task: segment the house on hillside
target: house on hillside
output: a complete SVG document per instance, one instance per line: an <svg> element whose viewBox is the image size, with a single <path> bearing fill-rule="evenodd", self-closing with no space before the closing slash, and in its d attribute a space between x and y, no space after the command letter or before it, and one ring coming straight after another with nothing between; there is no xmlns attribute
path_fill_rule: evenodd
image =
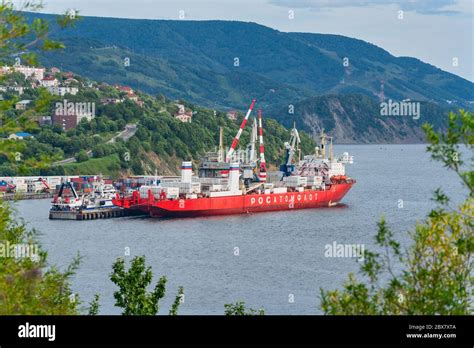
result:
<svg viewBox="0 0 474 348"><path fill-rule="evenodd" d="M0 74L8 74L14 72L18 72L22 74L27 78L31 77L37 80L42 80L44 76L45 70L45 68L41 68L31 67L20 65L15 65L11 67L9 66L5 66L1 68Z"/></svg>
<svg viewBox="0 0 474 348"><path fill-rule="evenodd" d="M114 104L118 104L123 102L124 100L125 99L115 98L102 98L100 101L101 104L105 105Z"/></svg>
<svg viewBox="0 0 474 348"><path fill-rule="evenodd" d="M126 95L126 98L136 103L138 106L143 107L144 102L135 94L133 93Z"/></svg>
<svg viewBox="0 0 474 348"><path fill-rule="evenodd" d="M126 93L125 98L130 100L136 103L138 106L143 107L144 102L137 96L132 88L128 86L115 85L114 87L121 92L122 92Z"/></svg>
<svg viewBox="0 0 474 348"><path fill-rule="evenodd" d="M58 84L58 80L54 77L52 76L45 76L40 82L41 86L48 88L51 87L57 87L59 83Z"/></svg>
<svg viewBox="0 0 474 348"><path fill-rule="evenodd" d="M122 92L124 92L128 94L129 95L134 95L134 91L131 87L127 86L115 85L115 88Z"/></svg>
<svg viewBox="0 0 474 348"><path fill-rule="evenodd" d="M125 98L130 100L136 103L138 106L143 107L144 102L135 94L133 89L131 87L127 86L115 85L114 87L121 92L122 92L126 93Z"/></svg>
<svg viewBox="0 0 474 348"><path fill-rule="evenodd" d="M175 114L174 117L182 122L187 123L191 123L192 121L192 115L193 115L192 111L187 111L189 112L179 113Z"/></svg>
<svg viewBox="0 0 474 348"><path fill-rule="evenodd" d="M54 111L51 117L51 121L53 125L58 125L65 131L75 127L85 118L89 123L94 117L94 113L90 111L82 111L77 109L75 110L69 110L66 112L62 112L59 110Z"/></svg>
<svg viewBox="0 0 474 348"><path fill-rule="evenodd" d="M16 132L18 133L11 134L8 138L8 139L17 140L24 140L22 139L33 137L33 135L29 133L25 132Z"/></svg>
<svg viewBox="0 0 474 348"><path fill-rule="evenodd" d="M192 110L188 110L188 112L185 108L184 105L180 104L178 104L178 112L174 114L174 117L182 122L187 123L191 123L193 114Z"/></svg>
<svg viewBox="0 0 474 348"><path fill-rule="evenodd" d="M15 104L15 109L18 110L26 110L28 106L31 102L31 100L21 100Z"/></svg>
<svg viewBox="0 0 474 348"><path fill-rule="evenodd" d="M79 84L79 81L77 79L70 77L71 78L67 78L63 83L63 85L69 85L74 83L75 84Z"/></svg>
<svg viewBox="0 0 474 348"><path fill-rule="evenodd" d="M37 120L39 125L39 126L44 127L42 126L52 125L52 117L50 116L39 116Z"/></svg>
<svg viewBox="0 0 474 348"><path fill-rule="evenodd" d="M17 92L20 96L21 95L24 93L25 87L19 86L0 86L0 92L4 92L11 91Z"/></svg>
<svg viewBox="0 0 474 348"><path fill-rule="evenodd" d="M57 86L53 86L47 88L50 93L54 95L64 96L64 95L68 94L75 95L78 93L79 89L76 87L67 87Z"/></svg>
<svg viewBox="0 0 474 348"><path fill-rule="evenodd" d="M237 118L238 112L234 110L232 110L226 113L227 117L231 120L236 120Z"/></svg>

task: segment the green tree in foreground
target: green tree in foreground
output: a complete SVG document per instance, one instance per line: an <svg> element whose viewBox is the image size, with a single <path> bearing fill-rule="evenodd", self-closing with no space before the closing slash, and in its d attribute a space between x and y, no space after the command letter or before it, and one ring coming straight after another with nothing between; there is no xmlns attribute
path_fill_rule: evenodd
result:
<svg viewBox="0 0 474 348"><path fill-rule="evenodd" d="M98 315L99 309L99 298L100 298L98 294L95 294L93 299L89 304L88 315Z"/></svg>
<svg viewBox="0 0 474 348"><path fill-rule="evenodd" d="M30 18L25 12L36 12L44 8L41 0L15 1L1 0L0 5L0 65L37 65L37 52L42 52L60 49L65 47L61 42L51 39L51 35L54 30L62 30L75 25L78 18L78 12L70 9L66 14L56 16L54 24L47 20L40 18ZM1 97L0 102L0 133L22 130L30 131L29 128L36 127L36 123L26 117L20 119L11 117L12 109L17 97L11 99ZM11 163L2 165L1 173L26 174L22 173L33 168L39 171L50 166L50 159L42 153L36 158L32 158L27 162L22 163L21 169ZM37 112L48 112L50 105L50 94L44 89L40 89L40 95L34 106ZM12 148L8 141L2 140L0 144L0 154L14 159L17 153L23 154L26 149ZM3 85L12 76L8 74L1 74L0 81ZM27 84L21 74L16 75L21 77L20 83ZM40 151L44 153L44 146Z"/></svg>
<svg viewBox="0 0 474 348"><path fill-rule="evenodd" d="M13 218L13 212L8 204L0 200L0 315L61 315L78 314L79 298L71 292L70 279L79 264L78 256L64 272L59 271L56 267L47 265L47 253L41 249L35 238L36 230L28 231L24 224L15 222Z"/></svg>
<svg viewBox="0 0 474 348"><path fill-rule="evenodd" d="M165 275L161 277L151 293L147 291L147 287L151 284L153 277L151 267L145 267L145 256L137 256L131 262L131 266L127 271L125 268L125 261L121 258L117 259L113 266L113 271L109 277L120 289L114 292L114 297L116 301L115 306L122 308L122 315L156 315L159 310L159 302L165 295L166 279ZM171 315L176 315L180 304L184 301L183 287L180 287L175 300L169 313Z"/></svg>
<svg viewBox="0 0 474 348"><path fill-rule="evenodd" d="M30 50L38 50L47 51L64 48L64 46L61 42L50 39L51 30L49 21L39 18L29 21L24 15L24 11L35 12L41 10L43 7L42 1L31 0L31 1L18 2L15 4L11 1L0 1L0 61L7 60L15 54L28 64L33 65L37 63L37 55ZM57 16L56 23L58 28L62 29L73 26L78 17L77 11L69 11L65 15Z"/></svg>
<svg viewBox="0 0 474 348"><path fill-rule="evenodd" d="M378 232L375 238L376 244L384 251L380 254L375 252L366 252L361 271L365 281L359 280L351 273L341 290L326 290L320 289L321 307L326 314L339 315L432 315L437 314L450 315L473 314L473 287L474 283L472 254L474 250L474 213L472 157L468 166L461 159L460 144L464 144L472 156L474 143L474 114L462 110L457 114L450 113L447 133L436 133L428 123L423 126L429 145L427 149L434 160L440 161L459 176L468 191L468 196L465 201L457 207L450 207L449 198L438 189L435 193L435 200L438 206L432 211L423 223L417 224L414 231L409 233L412 241L408 249L402 252L400 245L383 219L378 223ZM396 273L396 264L401 271Z"/></svg>
<svg viewBox="0 0 474 348"><path fill-rule="evenodd" d="M244 302L240 301L241 302L237 302L234 304L226 304L224 305L225 309L225 315L230 316L240 316L261 315L265 315L264 309L258 309L258 310L246 307Z"/></svg>

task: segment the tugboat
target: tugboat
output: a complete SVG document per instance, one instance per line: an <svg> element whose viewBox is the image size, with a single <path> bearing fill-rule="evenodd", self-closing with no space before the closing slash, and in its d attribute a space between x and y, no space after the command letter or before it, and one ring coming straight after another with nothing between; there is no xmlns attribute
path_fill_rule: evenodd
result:
<svg viewBox="0 0 474 348"><path fill-rule="evenodd" d="M80 197L70 181L61 184L57 194L54 196L49 214L49 219L74 220L87 220L91 219L115 217L126 215L123 210L112 203L112 199L116 196L117 191L113 185L109 184L105 184L101 181L95 183L93 191L88 194L84 194ZM67 190L70 194L66 194Z"/></svg>

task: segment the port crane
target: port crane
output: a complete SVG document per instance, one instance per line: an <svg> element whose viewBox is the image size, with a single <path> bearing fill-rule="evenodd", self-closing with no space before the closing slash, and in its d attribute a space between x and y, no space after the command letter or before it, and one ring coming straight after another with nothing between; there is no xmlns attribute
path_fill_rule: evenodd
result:
<svg viewBox="0 0 474 348"><path fill-rule="evenodd" d="M239 130L236 135L233 141L229 150L226 155L226 162L230 162L231 158L234 153L239 141L240 137L252 111L256 101L256 99L253 99L251 104L240 126Z"/></svg>
<svg viewBox="0 0 474 348"><path fill-rule="evenodd" d="M298 132L295 125L295 123L290 134L290 140L284 144L286 151L285 163L280 166L280 170L284 176L290 176L294 172L295 168L294 161L295 153L299 151L299 146L301 142Z"/></svg>
<svg viewBox="0 0 474 348"><path fill-rule="evenodd" d="M244 170L244 181L247 181L247 186L250 181L255 181L261 183L266 182L267 174L266 164L264 152L263 134L262 117L262 111L260 108L258 111L258 124L256 118L253 119L253 125L250 140L248 147L248 151L247 162L242 165L242 167ZM245 169L252 170L252 178L245 174ZM257 139L259 142L259 157L257 157L256 145ZM257 169L257 164L260 160L258 177L256 173Z"/></svg>
<svg viewBox="0 0 474 348"><path fill-rule="evenodd" d="M38 177L38 181L40 181L43 185L44 186L42 190L42 192L48 192L48 194L51 190L50 187L46 181L46 180L40 177L39 179Z"/></svg>
<svg viewBox="0 0 474 348"><path fill-rule="evenodd" d="M60 203L58 202L64 203L65 208L66 206L72 203L76 205L77 206L82 205L81 199L80 199L78 194L74 187L70 181L66 181L68 182L63 182L60 187L58 192L53 199L53 203ZM66 189L69 189L72 194L74 198L73 202L70 201L70 197L62 197L65 192Z"/></svg>
<svg viewBox="0 0 474 348"><path fill-rule="evenodd" d="M7 191L5 192L10 193L14 193L16 189L16 185L15 185L11 183L7 183L6 185L7 187Z"/></svg>
<svg viewBox="0 0 474 348"><path fill-rule="evenodd" d="M244 160L240 159L241 164L240 167L245 185L248 188L251 182L258 182L259 186L266 182L267 176L267 171L264 150L262 116L262 112L259 108L258 115L258 122L256 117L253 120L250 138L250 141L246 149L246 155ZM229 164L233 157L241 135L246 125L255 105L256 99L253 99L251 104L229 149L225 156L225 162ZM222 129L220 129L219 148L217 157L219 162L224 158L223 154ZM259 153L257 156L257 139L259 142ZM257 176L257 165L259 161L259 172Z"/></svg>
<svg viewBox="0 0 474 348"><path fill-rule="evenodd" d="M260 158L260 162L259 181L261 182L265 182L267 178L267 174L266 163L264 153L263 133L262 118L262 113L260 108L258 112L259 135L259 142L260 148L259 146Z"/></svg>
<svg viewBox="0 0 474 348"><path fill-rule="evenodd" d="M256 151L257 131L257 122L255 118L253 118L252 130L251 131L250 142L247 148L247 159L249 164L255 164L257 160Z"/></svg>

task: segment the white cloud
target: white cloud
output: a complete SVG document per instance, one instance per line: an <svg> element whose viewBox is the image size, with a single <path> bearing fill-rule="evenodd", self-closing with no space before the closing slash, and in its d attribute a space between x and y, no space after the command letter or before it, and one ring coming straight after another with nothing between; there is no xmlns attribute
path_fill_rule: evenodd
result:
<svg viewBox="0 0 474 348"><path fill-rule="evenodd" d="M270 0L271 4L292 8L320 9L335 8L360 7L368 7L379 6L396 5L401 9L407 11L413 11L425 14L433 14L437 13L452 14L468 11L472 12L472 5L470 10L467 4L472 3L471 0L360 0L356 1L352 0Z"/></svg>

